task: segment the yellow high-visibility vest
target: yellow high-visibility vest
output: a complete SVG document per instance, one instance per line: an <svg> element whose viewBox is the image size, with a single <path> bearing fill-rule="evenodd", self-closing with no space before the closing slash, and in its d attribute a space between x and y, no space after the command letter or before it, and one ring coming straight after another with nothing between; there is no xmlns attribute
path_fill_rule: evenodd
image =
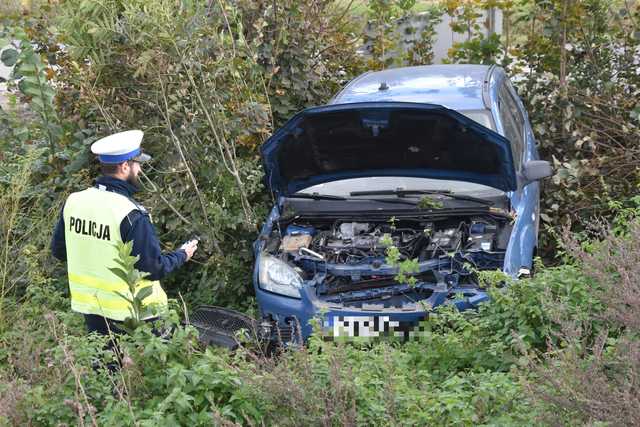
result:
<svg viewBox="0 0 640 427"><path fill-rule="evenodd" d="M132 317L131 304L121 294L132 300L128 285L109 269L119 267L115 260L119 258L117 244L123 240L120 234L120 223L133 210L139 210L138 206L127 197L116 193L95 188L89 189L71 194L66 202L63 213L65 229L65 239L67 255L68 276L71 296L71 309L82 314L94 314L119 321ZM164 310L167 306L167 297L159 282L142 280L137 287L152 286L152 293L142 301L145 306L153 307L155 312ZM155 315L147 314L146 319Z"/></svg>

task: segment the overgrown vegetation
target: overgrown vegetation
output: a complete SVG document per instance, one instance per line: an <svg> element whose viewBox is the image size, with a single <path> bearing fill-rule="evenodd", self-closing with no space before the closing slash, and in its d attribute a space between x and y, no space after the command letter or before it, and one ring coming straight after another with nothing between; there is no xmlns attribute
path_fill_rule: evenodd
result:
<svg viewBox="0 0 640 427"><path fill-rule="evenodd" d="M639 9L635 2L571 1L452 1L428 4L409 1L372 1L365 4L331 0L266 2L262 1L69 0L46 2L3 5L0 21L0 45L14 44L1 58L15 67L8 108L0 112L0 421L8 425L378 425L399 424L440 425L634 425L638 417L638 319L639 211L637 170L640 68ZM201 246L189 268L162 284L173 297L183 296L188 308L201 303L224 305L251 312L251 243L272 199L263 185L257 150L262 141L297 109L325 103L346 81L366 70L431 62L434 29L445 10L453 17L452 28L465 37L449 52L449 62L497 63L507 68L527 105L543 157L554 160L558 171L543 191L544 257L534 277L502 287L500 274L483 274L493 301L465 314L442 308L423 325L424 332L405 345L388 342L346 345L321 340L320 330L307 345L270 359L249 345L234 354L198 345L194 328L180 324L185 317L183 301L172 300L172 310L157 328L171 331L165 339L155 336L148 324L121 338L117 352L105 350L105 339L85 335L81 317L69 311L65 266L52 260L48 248L53 225L68 193L87 187L98 172L88 149L96 138L118 130L140 128L145 131L145 149L156 157L139 198L151 211L160 236L169 249L197 233ZM503 37L486 35L479 17L489 6L503 10ZM406 27L412 41L406 44L393 27L427 19L421 30ZM432 200L424 200L422 208L437 209ZM123 368L114 372L108 368L117 361ZM359 48L366 44L372 47L364 56Z"/></svg>

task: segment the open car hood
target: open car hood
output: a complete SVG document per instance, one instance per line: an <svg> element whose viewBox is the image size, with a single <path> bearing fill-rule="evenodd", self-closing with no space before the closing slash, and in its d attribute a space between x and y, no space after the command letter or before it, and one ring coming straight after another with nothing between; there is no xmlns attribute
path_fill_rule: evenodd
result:
<svg viewBox="0 0 640 427"><path fill-rule="evenodd" d="M465 181L486 185L505 191L513 191L518 187L511 150L507 139L457 112L439 105L397 102L368 102L331 105L311 108L298 113L268 139L260 148L268 186L275 194L285 196L317 184L356 177L387 176L419 177Z"/></svg>

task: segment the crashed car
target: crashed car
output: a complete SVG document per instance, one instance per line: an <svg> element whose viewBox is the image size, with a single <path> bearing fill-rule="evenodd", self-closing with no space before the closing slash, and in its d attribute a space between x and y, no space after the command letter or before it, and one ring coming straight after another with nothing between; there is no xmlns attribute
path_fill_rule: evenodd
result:
<svg viewBox="0 0 640 427"><path fill-rule="evenodd" d="M306 109L292 118L261 147L266 182L276 201L254 245L255 261L253 280L262 324L278 325L280 331L298 331L304 339L312 333L310 318L319 317L329 336L410 336L416 325L434 308L446 303L468 310L489 299L486 290L478 283L477 270L500 270L513 278L530 274L538 240L539 214L539 180L552 174L549 162L540 160L526 110L504 71L496 66L468 65L434 65L392 69L364 74L349 83L328 105ZM415 260L407 281L398 280L398 266L389 261L388 248L396 247L399 260Z"/></svg>
<svg viewBox="0 0 640 427"><path fill-rule="evenodd" d="M310 318L321 316L324 327L335 335L374 336L399 332L406 335L434 308L442 304L454 304L460 309L474 308L489 297L478 281L476 271L500 269L513 278L530 274L537 245L539 222L539 180L552 174L550 163L540 160L526 110L504 71L496 66L466 65L436 65L402 68L367 73L350 82L328 105L305 110L293 117L264 144L261 150L266 182L276 201L255 245L254 285L262 320L284 328L299 325L303 338L311 334ZM398 265L389 262L388 249L392 246L398 250L400 259L417 260L406 284L398 280Z"/></svg>

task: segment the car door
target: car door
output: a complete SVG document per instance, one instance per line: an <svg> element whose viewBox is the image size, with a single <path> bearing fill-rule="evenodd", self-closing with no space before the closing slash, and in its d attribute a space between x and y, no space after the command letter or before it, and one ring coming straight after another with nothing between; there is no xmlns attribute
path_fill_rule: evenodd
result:
<svg viewBox="0 0 640 427"><path fill-rule="evenodd" d="M517 272L524 268L530 270L532 266L532 261L537 243L537 233L539 194L538 183L534 182L517 189L512 194L511 201L516 214L516 218L510 244L515 245L505 261L505 269L513 273ZM524 162L529 159L527 147L529 131L522 105L514 91L509 81L505 79L498 90L498 107L504 135L510 142L516 173L520 174Z"/></svg>

